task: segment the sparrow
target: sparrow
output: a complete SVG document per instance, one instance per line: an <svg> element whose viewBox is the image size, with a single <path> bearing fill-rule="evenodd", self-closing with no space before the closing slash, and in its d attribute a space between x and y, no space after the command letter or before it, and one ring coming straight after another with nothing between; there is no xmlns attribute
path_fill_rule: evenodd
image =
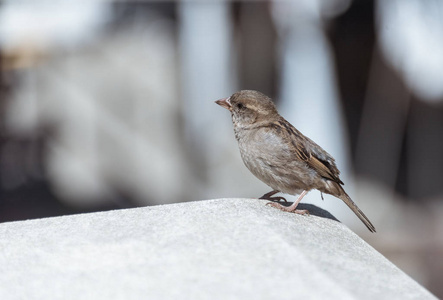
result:
<svg viewBox="0 0 443 300"><path fill-rule="evenodd" d="M313 141L304 135L279 114L272 100L261 92L250 90L242 90L228 97L214 102L230 111L235 135L243 162L253 175L272 188L270 192L259 198L273 201L266 204L284 211L300 214L309 214L308 210L298 210L297 206L305 195L310 191L316 189L323 193L332 195L342 200L357 216L371 232L376 232L375 228L368 218L357 206L343 189L344 184L339 177L340 173L333 157ZM286 201L283 197L272 196L279 192L292 195L299 195L296 201L291 206L284 206L277 202L281 200Z"/></svg>

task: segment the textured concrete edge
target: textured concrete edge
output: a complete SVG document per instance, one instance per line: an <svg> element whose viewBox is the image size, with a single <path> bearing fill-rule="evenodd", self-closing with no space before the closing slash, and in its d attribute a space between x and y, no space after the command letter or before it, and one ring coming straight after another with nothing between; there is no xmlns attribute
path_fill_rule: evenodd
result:
<svg viewBox="0 0 443 300"><path fill-rule="evenodd" d="M214 259L208 259L206 267L213 266L212 261L225 258L235 241L236 250L245 253L241 257L249 259L249 251L261 251L259 256L248 269L250 276L258 276L256 267L262 266L262 270L278 276L282 272L291 276L300 276L309 272L304 292L320 291L318 283L313 281L317 275L327 281L320 284L336 289L337 295L343 294L363 298L366 291L371 295L380 295L380 291L386 292L388 296L409 294L408 300L420 297L434 299L430 293L388 260L345 225L326 215L317 217L314 213L325 214L325 211L315 206L309 206L312 217L294 215L266 206L267 201L245 198L222 198L134 208L4 223L0 225L0 232L6 239L0 245L19 245L10 253L15 262L4 260L6 268L22 280L35 280L26 273L30 270L21 264L34 255L35 247L40 247L37 266L39 271L45 272L48 260L55 262L64 261L81 269L89 270L89 264L84 263L84 250L98 250L89 260L94 263L101 260L111 263L116 255L126 254L135 259L142 259L141 265L151 266L152 258L138 256L148 250L177 259L176 249L188 250L177 255L193 259L195 246ZM298 262L292 260L289 266L284 264L272 272L268 267L269 259L262 259L280 254L284 257L294 256L294 250L298 255ZM175 267L179 278L190 271L184 265ZM232 262L228 262L225 271L231 270L239 254L231 253ZM83 284L87 283L93 276L84 272ZM105 280L118 282L118 272ZM110 245L114 245L107 260L103 257ZM132 241L128 247L122 237L127 238L127 231ZM153 237L158 238L153 227L163 236L153 244ZM157 263L164 264L162 256L154 255ZM68 283L56 278L51 278L63 286ZM199 277L200 268L194 275L205 282L205 278ZM109 243L103 243L103 236L109 238ZM275 284L280 284L282 278L277 278ZM268 291L270 287L262 286L263 290ZM72 247L72 251L66 254L66 250ZM256 242L257 237L264 245ZM144 289L144 283L137 287ZM114 265L108 264L111 271ZM43 280L42 286L49 283ZM196 233L203 234L196 238ZM183 239L183 235L191 237ZM141 276L149 276L148 272ZM257 244L261 249L256 249Z"/></svg>

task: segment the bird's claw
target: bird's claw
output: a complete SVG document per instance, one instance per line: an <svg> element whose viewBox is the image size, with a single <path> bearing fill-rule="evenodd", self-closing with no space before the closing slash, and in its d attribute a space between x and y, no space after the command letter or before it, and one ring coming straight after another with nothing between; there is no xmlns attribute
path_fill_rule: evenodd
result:
<svg viewBox="0 0 443 300"><path fill-rule="evenodd" d="M309 211L304 209L303 210L295 209L291 209L278 203L274 202L269 202L265 205L268 205L275 208L279 209L283 211L294 213L302 215L310 215Z"/></svg>

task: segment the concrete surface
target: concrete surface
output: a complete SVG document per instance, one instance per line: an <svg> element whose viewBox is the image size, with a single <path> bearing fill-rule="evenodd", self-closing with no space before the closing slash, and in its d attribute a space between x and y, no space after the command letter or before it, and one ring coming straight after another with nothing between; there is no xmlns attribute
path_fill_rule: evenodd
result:
<svg viewBox="0 0 443 300"><path fill-rule="evenodd" d="M265 205L266 201L250 199L220 199L69 216L0 224L0 299L235 299L437 299L350 230L327 213L313 206L307 207L313 215L303 216L283 212Z"/></svg>

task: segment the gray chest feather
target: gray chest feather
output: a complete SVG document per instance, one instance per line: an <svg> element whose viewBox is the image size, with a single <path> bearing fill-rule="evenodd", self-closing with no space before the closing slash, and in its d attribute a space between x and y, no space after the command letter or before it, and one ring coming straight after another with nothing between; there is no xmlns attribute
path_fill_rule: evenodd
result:
<svg viewBox="0 0 443 300"><path fill-rule="evenodd" d="M265 129L249 129L251 130L239 129L235 130L235 135L238 142L241 156L246 167L259 179L275 190L290 194L297 194L308 187L315 178L315 173L307 167L305 163L295 158L290 144L285 143L279 136Z"/></svg>

